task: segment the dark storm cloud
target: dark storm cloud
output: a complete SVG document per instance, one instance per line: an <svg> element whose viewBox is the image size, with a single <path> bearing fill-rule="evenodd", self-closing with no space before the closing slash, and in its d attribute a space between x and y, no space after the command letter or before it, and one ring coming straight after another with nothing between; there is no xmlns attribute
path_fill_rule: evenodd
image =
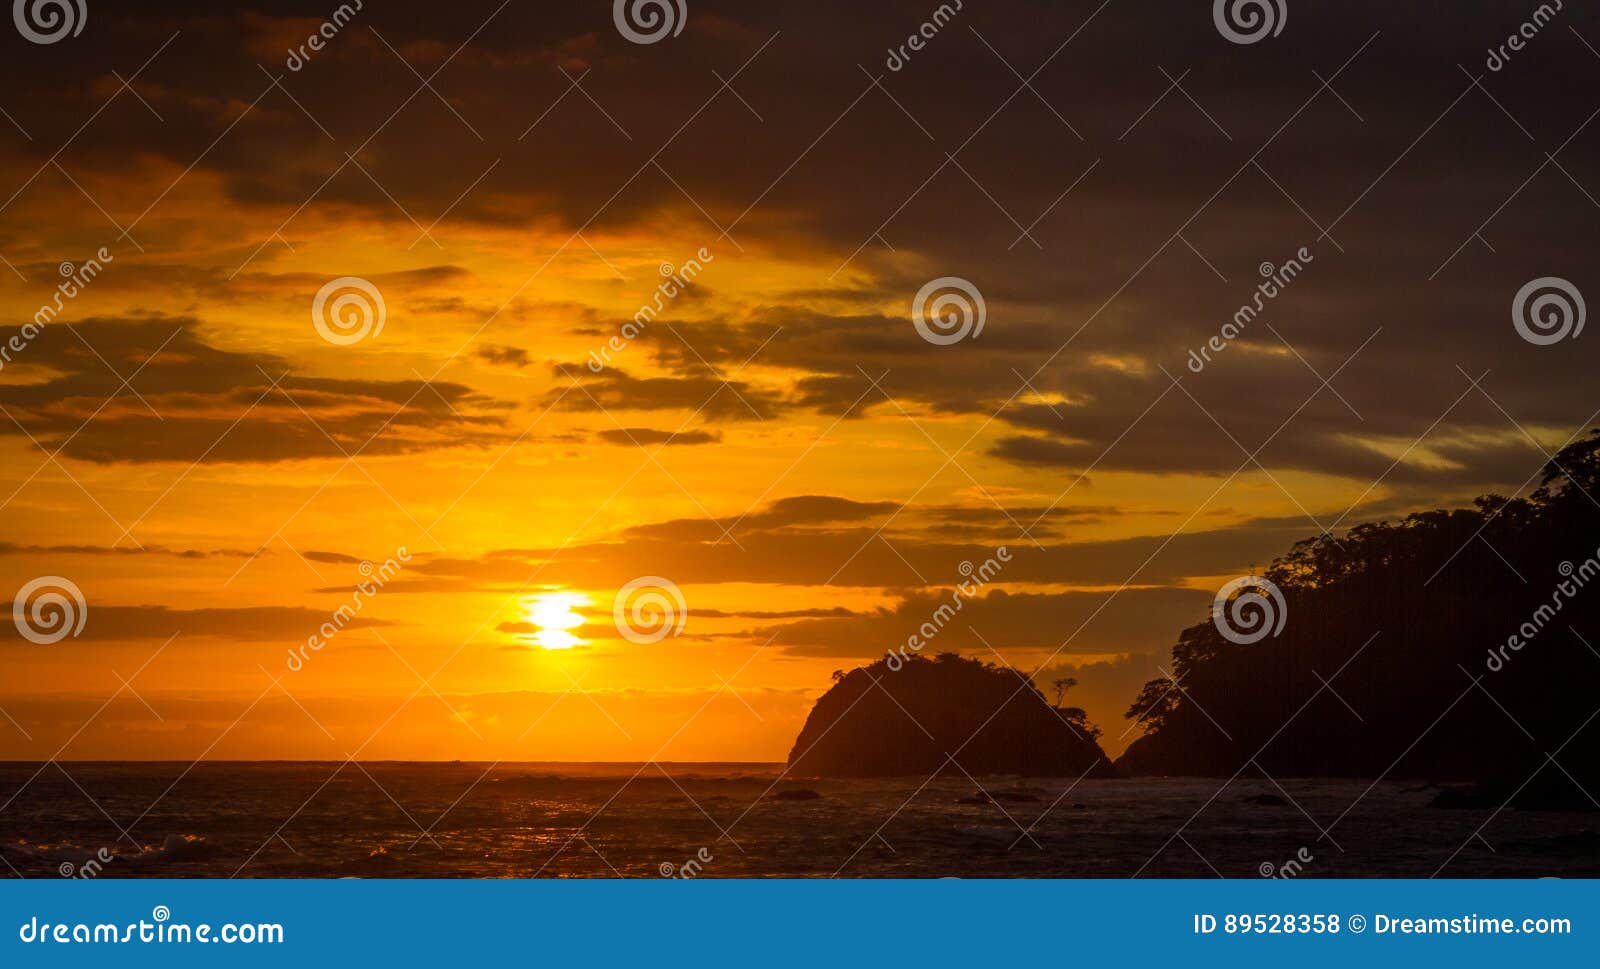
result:
<svg viewBox="0 0 1600 969"><path fill-rule="evenodd" d="M1124 278L1178 225L1310 97L1318 96L1260 159L1288 191L1329 222L1465 87L1457 64L1481 65L1484 51L1529 12L1519 0L1462 5L1361 2L1296 8L1293 27L1269 43L1240 47L1218 36L1207 5L1168 11L1127 4L1019 2L969 6L900 72L886 70L885 52L928 16L920 3L768 5L700 2L673 43L639 47L618 36L606 5L563 8L474 3L444 8L414 0L368 7L299 72L283 70L284 55L329 13L315 3L223 10L186 3L144 3L138 13L96 12L104 30L46 49L7 36L34 151L42 160L129 73L176 30L183 32L135 85L168 119L162 124L128 96L81 134L72 163L112 170L132 153L186 166L269 85L257 64L272 66L311 116L275 90L200 161L241 203L295 208L344 165L317 197L407 223L403 208L441 212L499 155L507 162L451 212L451 220L514 224L554 214L575 228L596 215L600 225L632 223L667 206L695 211L670 180L651 170L602 207L654 148L694 117L660 162L708 212L739 214L761 197L734 237L801 232L849 254L937 169L941 173L883 231L898 246L973 259L979 241L1008 245L1032 222L1098 157L1101 166L1032 230L1045 249L1026 242L994 263L1041 292L1090 299L1108 294L1104 270L1121 265ZM1509 118L1477 94L1390 183L1441 216L1453 200L1481 194L1491 208L1539 158ZM1578 90L1595 77L1593 57L1559 27L1491 80L1523 125L1557 144L1588 114ZM1219 201L1222 218L1196 220L1193 242L1226 272L1253 267L1251 230L1275 218L1318 234L1278 190L1253 171ZM1427 179L1430 165L1473 147L1475 166ZM760 50L733 86L769 120L758 120L718 83ZM388 120L362 161L382 190L343 156ZM868 84L858 65L870 67L909 114L876 90L850 108ZM402 58L435 80L451 107L419 87ZM1382 194L1356 231L1388 228ZM1594 27L1594 11L1567 9L1563 23L1581 31ZM1455 246L1477 220L1433 227ZM1328 77L1360 49L1360 56L1326 93L1311 70ZM1026 74L1051 58L1023 92L1002 57ZM944 157L982 127L958 159L983 190ZM557 68L588 73L581 98ZM838 124L782 179L777 178L834 121ZM1173 91L1161 68L1183 78L1184 94ZM1593 141L1568 148L1581 158Z"/></svg>
<svg viewBox="0 0 1600 969"><path fill-rule="evenodd" d="M588 589L617 588L647 570L683 585L734 583L913 589L953 586L1005 545L1011 558L1000 579L1008 584L1105 586L1178 584L1188 577L1259 568L1300 539L1317 534L1314 525L1301 519L1263 520L1220 529L1185 523L1193 529L1178 534L1089 541L1050 540L1036 546L1014 529L1011 535L981 542L947 534L938 524L909 513L905 529L895 533L883 529L893 506L817 496L776 503L723 535L735 522L683 519L628 529L618 539L552 549L504 549L476 557L420 556L407 568L420 575L469 581L487 589L516 588L532 580Z"/></svg>
<svg viewBox="0 0 1600 969"><path fill-rule="evenodd" d="M1061 526L1094 523L1121 512L1091 506L1019 506L1015 507L921 506L903 507L897 502L859 502L836 496L813 495L782 498L757 511L719 521L701 518L678 519L633 526L623 531L623 537L711 542L722 540L725 528L737 534L861 522L881 524L890 537L908 536L914 542L933 534L942 540L990 538L1017 541L1020 536L1019 525L1026 525L1033 536L1057 535Z"/></svg>
<svg viewBox="0 0 1600 969"><path fill-rule="evenodd" d="M638 377L613 369L607 369L596 375L580 365L555 369L564 380L546 394L543 405L571 411L613 412L670 410L696 412L705 420L757 421L776 416L788 407L779 395L738 380L723 381L707 376L663 377Z"/></svg>
<svg viewBox="0 0 1600 969"><path fill-rule="evenodd" d="M406 579L402 578L393 580L384 584L383 590L386 595L401 594L417 594L430 595L444 593L457 593L474 591L470 583L454 578ZM356 584L342 586L332 586L320 587L310 590L313 594L334 595L349 597L356 595L360 587Z"/></svg>
<svg viewBox="0 0 1600 969"><path fill-rule="evenodd" d="M341 458L347 454L408 454L463 445L485 445L504 438L501 417L476 413L497 403L461 384L299 376L275 354L226 351L207 342L198 320L157 318L137 320L92 319L79 324L53 324L38 330L19 357L27 366L45 368L55 374L34 383L0 385L0 404L11 419L0 425L0 433L27 437L42 448L91 462L269 462L310 458ZM20 327L0 327L0 343L25 333ZM129 375L131 390L123 387L119 375Z"/></svg>
<svg viewBox="0 0 1600 969"><path fill-rule="evenodd" d="M716 609L696 609L693 615L703 618L781 619L849 618L867 615L842 607L763 611L759 610L727 611Z"/></svg>
<svg viewBox="0 0 1600 969"><path fill-rule="evenodd" d="M1134 330L1112 340L1074 344L1039 373L1034 372L1073 334L1039 316L1024 326L1003 330L991 324L977 341L955 347L935 347L917 338L907 320L883 316L832 317L795 307L763 310L751 326L709 321L679 328L694 351L676 340L646 337L660 362L686 375L703 366L695 353L717 365L736 365L758 351L762 365L791 368L802 375L793 403L834 415L898 414L886 397L939 412L995 416L998 425L1031 433L1005 435L989 448L993 455L1024 466L1229 475L1259 448L1262 465L1375 480L1438 418L1447 418L1429 446L1441 460L1398 467L1388 476L1395 483L1449 480L1484 484L1523 480L1543 457L1518 427L1573 427L1594 411L1582 383L1561 381L1536 394L1521 380L1496 376L1503 370L1527 369L1536 358L1570 370L1576 354L1537 358L1537 350L1517 337L1505 312L1503 332L1492 334L1490 364L1474 371L1468 333L1458 333L1459 362L1445 363L1435 336L1401 332L1386 314L1344 348L1329 346L1289 291L1279 301L1294 308L1287 321L1261 317L1243 338L1191 372L1186 357L1173 353L1171 339ZM1017 396L1022 378L1060 399L1046 404ZM765 332L775 323L800 337L766 341ZM1330 327L1337 325L1313 304L1310 317ZM1303 277L1294 284L1308 290L1315 280ZM1471 381L1490 371L1479 391ZM1449 440L1452 429L1471 439Z"/></svg>
<svg viewBox="0 0 1600 969"><path fill-rule="evenodd" d="M493 364L518 368L524 368L532 362L528 353L524 348L493 345L481 345L474 350L474 356Z"/></svg>
<svg viewBox="0 0 1600 969"><path fill-rule="evenodd" d="M885 518L899 506L892 502L860 502L836 496L808 495L783 498L771 503L759 511L752 511L740 518L720 522L707 519L677 519L635 526L624 531L624 536L630 538L715 542L722 538L725 530L737 526L740 531L767 531L798 526L833 524Z"/></svg>
<svg viewBox="0 0 1600 969"><path fill-rule="evenodd" d="M332 142L285 96L266 98L253 112L247 137L221 143L203 164L232 178L239 198L298 205L341 160L343 142L358 141L400 107L383 143L411 149L372 170L400 199L433 196L447 204L501 141L521 147L516 163L539 172L538 182L508 173L463 203L460 218L509 219L518 204L555 204L579 223L639 164L629 145L657 146L720 87L710 69L727 76L778 31L782 32L735 84L745 100L774 109L775 132L723 92L677 154L731 154L743 163L711 172L665 158L675 177L710 208L743 209L867 85L856 64L872 67L935 140L880 94L841 121L842 141L869 149L850 160L879 159L860 179L840 180L843 156L832 141L818 146L816 164L780 187L779 208L800 209L801 189L835 182L824 217L864 223L855 243L1016 88L1015 79L985 41L1027 74L1072 32L1084 30L1033 82L1040 92L1092 144L1116 139L1168 86L1156 65L1190 67L1196 96L1241 145L1263 139L1316 84L1305 65L1323 65L1326 77L1377 28L1394 39L1364 56L1371 72L1346 79L1353 103L1399 76L1409 83L1363 114L1372 128L1415 135L1406 112L1430 93L1426 67L1470 63L1527 10L1513 2L1444 7L1358 3L1295 11L1295 27L1272 44L1240 49L1217 36L1207 8L1168 12L1091 3L1009 3L968 8L900 73L885 72L884 53L927 17L919 4L696 5L685 31L669 45L635 46L616 34L607 5L527 9L484 2L443 9L417 1L369 6L300 71L286 75L286 86L336 138ZM105 29L65 50L16 50L28 90L90 100L146 41L151 51L180 27L185 35L140 78L151 99L178 115L163 126L141 110L114 113L85 135L87 148L119 136L186 166L206 146L205 129L230 121L267 83L255 64L277 65L329 12L314 3L221 11L185 3L142 4L138 16L96 12ZM1001 201L1032 216L1068 184L1049 146L1086 163L1095 156L1030 93L1025 92L992 120L969 166L986 184L1005 172ZM1176 93L1122 140L1132 177L1107 186L1129 200L1215 190L1207 161L1236 161L1221 133ZM621 219L680 197L664 178L649 177L613 206ZM556 68L591 72L584 87L618 122L616 127L584 99L563 100L521 143L514 142L569 86ZM399 215L362 174L330 184L331 198ZM435 83L486 143L428 93L406 102L417 85L401 57L425 74L450 59ZM1577 62L1546 59L1506 76L1530 87L1539 74L1573 73ZM1351 134L1328 124L1296 133L1315 150L1338 146ZM1305 149L1303 163L1336 172L1339 154ZM527 187L559 180L591 190L551 194ZM884 175L897 175L906 192L886 201L880 188ZM978 191L957 171L936 193ZM287 164L309 184L270 175Z"/></svg>
<svg viewBox="0 0 1600 969"><path fill-rule="evenodd" d="M0 555L18 555L35 556L58 555L107 556L139 556L143 555L168 556L184 559L233 558L251 559L272 552L267 549L248 551L232 549L177 549L160 545L148 544L141 546L118 547L83 545L19 545L7 542L0 542Z"/></svg>
<svg viewBox="0 0 1600 969"><path fill-rule="evenodd" d="M665 430L635 427L609 429L598 432L597 437L609 444L644 446L662 444L673 445L701 445L718 443L721 439L720 434L697 430L676 432Z"/></svg>
<svg viewBox="0 0 1600 969"><path fill-rule="evenodd" d="M989 654L989 646L1002 650L1062 650L1068 654L1099 654L1158 649L1171 644L1175 631L1204 617L1211 595L1197 590L1165 588L1051 594L1009 593L1000 589L966 601L935 628L934 612L953 603L949 595L915 594L871 615L834 619L811 619L753 631L752 637L777 644L793 655L871 658L902 646L926 624L938 631L923 649L936 651L957 650L973 655Z"/></svg>
<svg viewBox="0 0 1600 969"><path fill-rule="evenodd" d="M313 550L301 553L301 557L309 561L330 564L358 564L363 560L355 556L343 553Z"/></svg>
<svg viewBox="0 0 1600 969"><path fill-rule="evenodd" d="M758 361L793 371L792 391L720 385L674 340L654 344L672 378L608 374L562 406L689 411L711 397L704 418L731 422L805 406L833 414L894 413L860 371L879 376L895 399L941 412L999 416L994 455L1025 466L1229 474L1263 441L1294 418L1260 456L1266 465L1374 480L1401 448L1434 426L1435 465L1399 467L1388 480L1426 494L1445 478L1463 487L1515 484L1537 452L1508 440L1516 425L1571 431L1593 411L1584 344L1534 348L1510 328L1510 300L1529 278L1559 274L1591 289L1600 134L1587 94L1600 80L1600 13L1573 4L1498 71L1484 57L1534 8L1526 1L1297 4L1282 35L1247 46L1220 37L1207 4L972 3L898 71L884 57L929 15L922 3L696 4L684 31L670 42L641 47L618 36L606 5L524 7L483 2L445 7L413 2L369 6L299 72L278 69L286 52L329 12L312 2L239 9L175 1L95 14L104 29L47 49L6 36L16 80L14 111L35 139L7 142L19 185L110 95L118 100L78 135L62 164L80 173L125 174L132 158L213 176L231 201L271 226L315 195L317 207L378 220L409 244L416 214L451 213L438 235L475 225L647 233L662 220L702 227L722 266L762 247L824 267L773 302L678 331L711 363L741 362L781 322L785 328ZM927 347L908 325L910 297L932 275L971 278L989 302L985 333L956 347ZM1254 294L1261 263L1281 264L1304 246L1315 262L1199 375L1186 363ZM166 120L158 121L116 83L177 30L183 32L134 84ZM1201 403L1177 392L1140 418L1168 383L1166 366ZM1020 375L1057 401L1047 408L1018 396ZM317 443L294 430L275 453L312 453ZM1490 378L1459 405L1460 369ZM418 85L402 58L434 80L448 106ZM300 104L268 86L257 62L274 69ZM834 317L784 301L847 306ZM77 453L104 457L112 445L87 441ZM1330 390L1297 410L1340 367ZM381 127L354 164L345 156Z"/></svg>
<svg viewBox="0 0 1600 969"><path fill-rule="evenodd" d="M951 506L910 509L905 524L896 523L893 534L915 534L920 530L933 531L948 540L1004 542L1016 540L1021 523L1035 540L1064 537L1072 527L1100 523L1123 514L1122 510L1099 506L1058 505L1054 507L1039 506L991 507L965 507Z"/></svg>

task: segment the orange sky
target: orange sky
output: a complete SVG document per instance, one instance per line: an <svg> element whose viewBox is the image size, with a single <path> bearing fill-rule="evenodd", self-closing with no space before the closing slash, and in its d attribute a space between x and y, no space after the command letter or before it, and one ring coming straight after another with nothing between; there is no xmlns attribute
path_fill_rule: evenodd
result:
<svg viewBox="0 0 1600 969"><path fill-rule="evenodd" d="M97 33L49 47L6 38L25 82L0 104L0 334L11 338L103 247L99 273L0 369L0 588L58 576L82 591L87 617L81 633L50 645L0 631L0 758L363 758L570 760L781 760L832 670L866 663L914 633L974 566L1006 547L1013 557L934 646L1074 677L1113 754L1131 739L1121 714L1185 625L1205 619L1214 589L1312 534L1517 482L1581 423L1582 365L1570 358L1527 360L1503 312L1529 269L1468 249L1451 282L1490 291L1449 352L1420 330L1436 314L1458 314L1452 292L1431 308L1392 307L1372 279L1413 246L1418 279L1451 252L1465 223L1394 241L1382 213L1402 201L1488 213L1502 193L1407 183L1449 163L1449 142L1486 124L1477 105L1327 238L1268 178L1250 170L1209 210L1202 203L1318 84L1283 93L1263 66L1250 106L1226 95L1227 71L1200 69L1192 84L1216 120L1174 95L1125 133L1165 85L1153 71L1109 77L1095 49L1128 27L1109 15L1079 58L985 123L1016 85L980 39L1033 66L1050 54L1013 23L980 15L877 90L860 69L909 28L878 11L842 42L822 27L698 4L682 37L640 46L621 38L603 9L542 20L484 3L440 13L364 10L298 72L283 66L287 48L323 18L194 11L178 3L135 21L95 9ZM1313 132L1262 160L1328 221L1420 130L1407 105L1379 105L1393 51L1381 47L1350 68L1349 96L1374 114L1359 125L1324 95L1314 115L1371 156L1336 173L1317 165ZM984 300L984 331L946 347L919 337L912 302L925 282L969 278ZM1185 363L1256 291L1262 261L1279 266L1309 245L1315 260L1254 327L1197 375ZM613 620L618 589L655 576L680 592L682 628L653 643L623 636ZM364 279L383 302L382 331L330 342L313 319L317 293L339 277ZM395 572L319 650L301 649L375 567L394 558ZM699 269L633 339L611 342L694 259ZM1537 243L1536 213L1511 212L1503 236ZM1197 65L1216 50L1156 37ZM1481 395L1465 379L1495 365Z"/></svg>

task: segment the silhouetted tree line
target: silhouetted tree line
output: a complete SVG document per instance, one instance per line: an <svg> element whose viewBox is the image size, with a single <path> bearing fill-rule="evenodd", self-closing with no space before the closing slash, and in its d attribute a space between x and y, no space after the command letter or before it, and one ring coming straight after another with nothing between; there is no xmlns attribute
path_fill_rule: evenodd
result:
<svg viewBox="0 0 1600 969"><path fill-rule="evenodd" d="M1600 794L1600 581L1600 430L1565 448L1544 466L1540 487L1525 498L1479 497L1472 508L1430 511L1299 542L1264 573L1286 597L1287 623L1279 636L1240 646L1224 638L1209 618L1181 632L1172 653L1173 678L1148 682L1125 714L1147 730L1117 764L1127 774L1232 775L1252 759L1273 776L1345 776L1476 780L1524 792L1518 800L1587 802Z"/></svg>

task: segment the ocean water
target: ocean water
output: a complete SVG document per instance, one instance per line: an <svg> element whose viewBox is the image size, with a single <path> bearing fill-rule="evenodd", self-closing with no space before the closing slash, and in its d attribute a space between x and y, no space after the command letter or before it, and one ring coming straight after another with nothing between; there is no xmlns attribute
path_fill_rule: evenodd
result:
<svg viewBox="0 0 1600 969"><path fill-rule="evenodd" d="M1048 877L1482 876L1571 877L1600 875L1600 814L1428 807L1438 789L1420 784L1342 780L1261 780L1177 779L1103 780L983 778L993 799L978 797L973 781L952 779L792 780L774 764L424 764L386 763L132 763L0 764L0 875L49 878L194 877Z"/></svg>

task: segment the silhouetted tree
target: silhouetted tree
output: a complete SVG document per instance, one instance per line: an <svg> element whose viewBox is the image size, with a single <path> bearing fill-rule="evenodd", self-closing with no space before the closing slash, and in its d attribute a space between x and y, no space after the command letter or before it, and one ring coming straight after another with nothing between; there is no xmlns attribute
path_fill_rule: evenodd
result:
<svg viewBox="0 0 1600 969"><path fill-rule="evenodd" d="M1288 617L1282 635L1242 647L1223 638L1209 617L1178 634L1169 676L1147 682L1125 714L1146 728L1119 765L1129 772L1230 775L1253 760L1274 776L1319 775L1461 778L1530 783L1529 791L1559 783L1564 769L1593 791L1600 786L1600 717L1590 720L1600 677L1600 597L1600 430L1548 460L1538 488L1525 497L1483 495L1466 508L1432 510L1297 542L1264 573L1284 594ZM1540 767L1553 750L1560 766Z"/></svg>

